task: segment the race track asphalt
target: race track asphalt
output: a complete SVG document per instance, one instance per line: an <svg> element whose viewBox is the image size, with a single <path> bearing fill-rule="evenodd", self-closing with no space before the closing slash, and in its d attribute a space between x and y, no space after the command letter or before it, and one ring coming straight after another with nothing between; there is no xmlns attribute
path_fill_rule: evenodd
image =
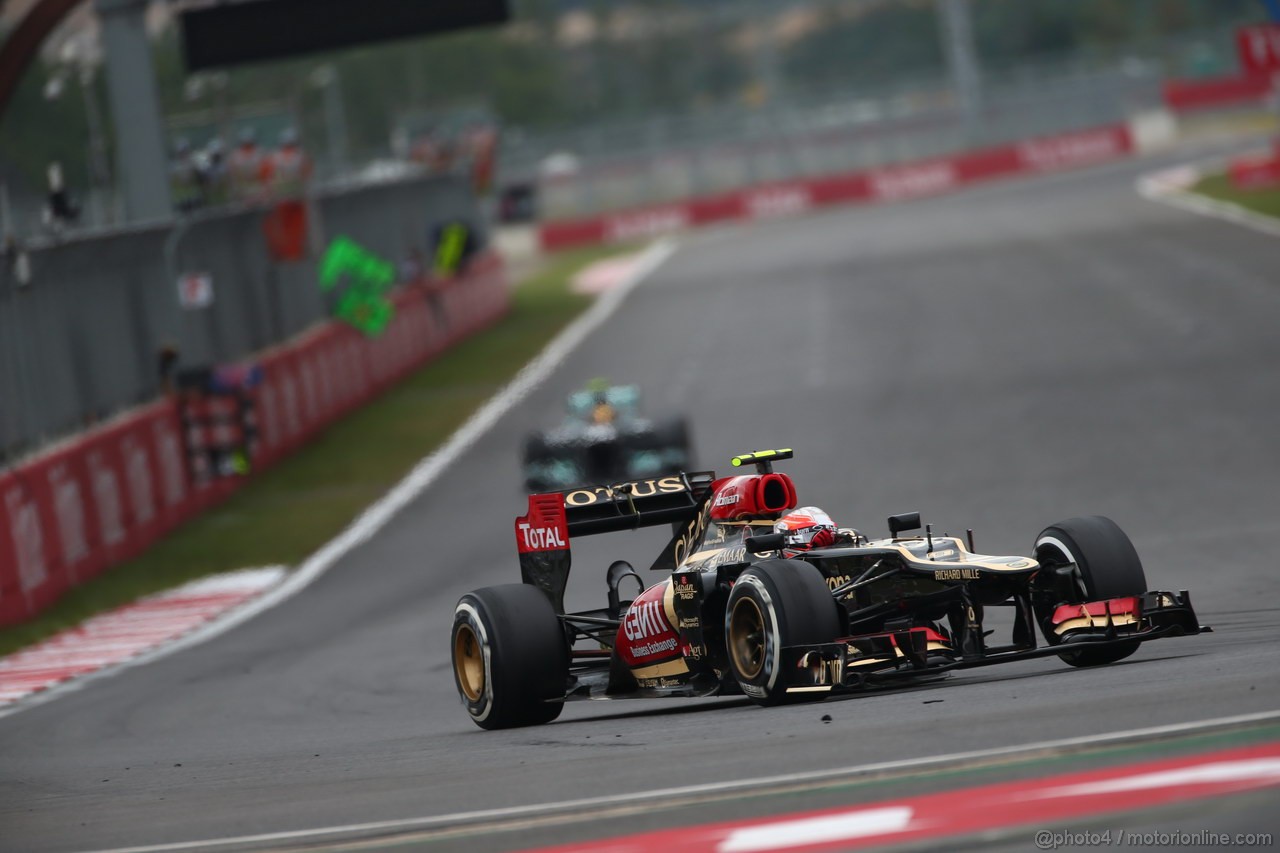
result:
<svg viewBox="0 0 1280 853"><path fill-rule="evenodd" d="M392 523L298 595L223 637L0 720L0 849L34 853L163 844L431 816L897 760L1280 709L1277 546L1280 534L1280 240L1142 200L1131 185L1150 160L985 187L952 196L695 234L565 364ZM516 451L526 430L555 422L565 393L596 375L643 386L650 413L687 413L702 465L724 470L732 453L790 445L801 501L826 507L838 521L879 537L889 513L917 510L941 532L973 528L979 552L1025 554L1043 526L1077 514L1108 514L1130 532L1154 588L1188 589L1213 634L1151 643L1123 664L1084 672L1048 659L958 674L941 684L767 711L740 700L569 704L559 722L538 728L487 734L465 718L450 678L448 636L453 604L469 588L518 580L510 524L523 509ZM598 538L576 546L570 607L599 606L605 565L619 556L644 565L663 537L653 531ZM666 826L662 811L641 809L611 822L436 840L429 849L503 849ZM731 817L735 806L712 804L680 820ZM806 808L795 795L776 808ZM1268 815L1253 803L1240 814Z"/></svg>

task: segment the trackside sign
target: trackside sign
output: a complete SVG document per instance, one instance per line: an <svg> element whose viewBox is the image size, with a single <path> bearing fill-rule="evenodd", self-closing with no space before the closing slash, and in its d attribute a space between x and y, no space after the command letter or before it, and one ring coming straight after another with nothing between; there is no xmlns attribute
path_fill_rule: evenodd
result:
<svg viewBox="0 0 1280 853"><path fill-rule="evenodd" d="M1280 73L1280 23L1270 23L1242 27L1237 32L1237 42L1241 64L1244 70L1251 75L1264 75Z"/></svg>

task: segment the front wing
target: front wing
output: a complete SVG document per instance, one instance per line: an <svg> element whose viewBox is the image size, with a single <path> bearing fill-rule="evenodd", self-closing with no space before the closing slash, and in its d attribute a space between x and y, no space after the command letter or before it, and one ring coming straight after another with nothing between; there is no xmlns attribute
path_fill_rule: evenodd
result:
<svg viewBox="0 0 1280 853"><path fill-rule="evenodd" d="M961 655L930 629L919 627L843 638L830 643L784 647L781 658L783 677L788 693L839 692L902 680L940 675L950 671L1057 655L1066 651L1130 644L1165 637L1190 635L1211 631L1210 627L1200 625L1191 604L1188 591L1177 593L1153 591L1129 598L1059 607L1052 618L1057 627L1068 626L1056 644L1037 648L1034 644L977 650Z"/></svg>

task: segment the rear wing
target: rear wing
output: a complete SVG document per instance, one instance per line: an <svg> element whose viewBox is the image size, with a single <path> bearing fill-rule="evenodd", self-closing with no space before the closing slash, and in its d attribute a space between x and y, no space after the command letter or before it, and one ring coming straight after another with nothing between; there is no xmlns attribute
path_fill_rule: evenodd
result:
<svg viewBox="0 0 1280 853"><path fill-rule="evenodd" d="M557 613L564 613L563 599L571 564L570 540L575 537L672 524L677 534L699 516L711 493L714 472L703 471L557 493L529 495L527 513L515 519L515 531L522 581L542 589L552 601Z"/></svg>

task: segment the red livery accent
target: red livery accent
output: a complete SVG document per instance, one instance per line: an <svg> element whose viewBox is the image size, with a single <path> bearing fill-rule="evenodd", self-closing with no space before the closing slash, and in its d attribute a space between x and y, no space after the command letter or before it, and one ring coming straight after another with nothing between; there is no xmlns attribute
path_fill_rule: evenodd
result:
<svg viewBox="0 0 1280 853"><path fill-rule="evenodd" d="M1139 603L1137 597L1125 597L1103 601L1091 602L1084 604L1067 604L1059 606L1053 616L1052 622L1056 625L1072 619L1081 618L1086 615L1093 617L1128 615L1139 614Z"/></svg>
<svg viewBox="0 0 1280 853"><path fill-rule="evenodd" d="M711 503L711 518L717 521L751 519L776 516L797 505L796 489L790 477L786 474L771 473L767 474L742 475L718 480L713 485L714 496Z"/></svg>
<svg viewBox="0 0 1280 853"><path fill-rule="evenodd" d="M630 667L643 666L681 658L681 651L678 635L667 614L665 601L671 582L667 580L647 589L634 600L624 615L616 639L616 649L622 660Z"/></svg>
<svg viewBox="0 0 1280 853"><path fill-rule="evenodd" d="M920 628L913 628L912 631L923 631L927 642L948 643L947 639L931 628L927 627L922 627Z"/></svg>
<svg viewBox="0 0 1280 853"><path fill-rule="evenodd" d="M569 537L562 493L546 494L530 495L528 499L528 513L516 519L515 530L518 552L522 554L540 552L568 550Z"/></svg>

